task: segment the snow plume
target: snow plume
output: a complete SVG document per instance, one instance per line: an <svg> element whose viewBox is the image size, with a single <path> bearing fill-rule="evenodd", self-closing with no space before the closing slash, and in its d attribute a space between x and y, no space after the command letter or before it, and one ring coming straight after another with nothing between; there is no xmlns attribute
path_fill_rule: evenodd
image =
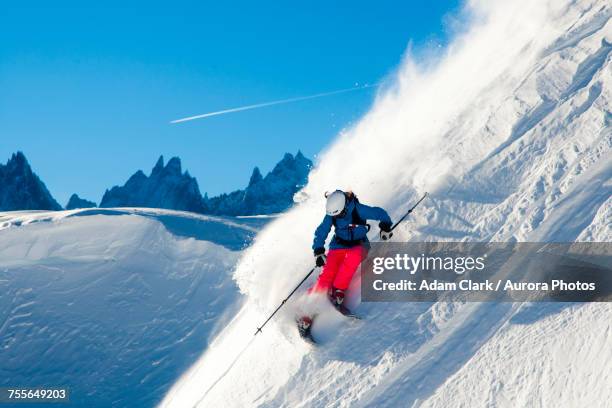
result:
<svg viewBox="0 0 612 408"><path fill-rule="evenodd" d="M513 91L545 47L560 34L551 17L559 13L560 2L494 2L484 1L467 4L473 22L470 29L456 38L434 66L416 61L409 55L364 118L352 128L344 130L333 144L323 153L306 186L299 196L303 202L260 234L255 244L243 259L236 273L241 289L246 293L264 301L267 308L273 305L311 262L311 242L314 229L324 216L324 192L336 189L353 190L362 202L387 208L396 220L425 190L440 198L470 165L482 158L482 154L465 155L460 149L472 148L461 143L464 136L456 131L462 120L479 121L483 123ZM484 94L488 94L488 106L478 106ZM487 136L503 139L507 134ZM278 288L278 292L269 293L272 288Z"/></svg>
<svg viewBox="0 0 612 408"><path fill-rule="evenodd" d="M429 334L401 333L388 344L381 343L386 322L394 321L397 327L409 327L415 316L405 304L365 323L375 332L374 337L361 330L362 340L349 340L355 350L364 342L378 342L381 350L361 346L361 361L342 362L344 354L331 351L317 360L297 341L291 321L299 302L291 302L238 361L233 361L256 328L312 267L311 236L324 214L324 192L338 188L355 191L362 202L387 208L395 220L426 190L433 196L396 232L400 240L575 240L587 225L590 231L603 231L597 226L588 226L602 206L609 205L610 185L603 183L610 178L609 149L610 79L609 75L610 7L605 0L561 1L503 1L477 0L467 3L462 14L468 21L443 52L426 61L417 60L408 52L402 65L380 90L370 111L355 126L344 130L320 157L304 189L296 197L299 204L265 228L241 259L234 276L246 298L242 311L187 374L177 383L162 405L167 406L216 406L343 405L336 400L337 392L328 388L324 375L334 375L333 382L344 390L345 406L362 399L367 391L370 403L383 394L375 390L386 370L399 369L386 382L403 377L399 357L380 353L405 341L407 361L432 370L433 383L425 387L410 381L396 385L416 399L428 396L414 394L445 380L456 367L442 373L425 361L434 348L444 347L444 339L471 322L483 317L492 323L478 326L482 333L470 334L475 350L518 308L507 306L483 309L473 304L456 314L446 333L428 348ZM416 322L430 320L428 328L454 316L453 308L435 314L435 307ZM421 346L416 355L407 338ZM219 376L230 364L234 367L219 381ZM556 219L572 219L571 228ZM582 208L580 213L572 214L574 206ZM304 367L317 371L309 375Z"/></svg>

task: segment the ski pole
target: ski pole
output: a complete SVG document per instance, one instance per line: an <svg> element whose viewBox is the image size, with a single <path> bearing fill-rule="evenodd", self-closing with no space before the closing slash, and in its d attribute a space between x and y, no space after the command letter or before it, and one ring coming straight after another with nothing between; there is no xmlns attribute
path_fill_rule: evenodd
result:
<svg viewBox="0 0 612 408"><path fill-rule="evenodd" d="M255 336L262 331L263 327L267 324L278 311L308 278L314 271L317 267L313 267L308 273L292 291L281 303L276 309L261 326L257 328L257 330L252 338L236 356L229 366L227 368L206 391L204 394L192 408L196 408L206 397L213 388L226 376L243 354L255 340Z"/></svg>
<svg viewBox="0 0 612 408"><path fill-rule="evenodd" d="M389 232L393 231L415 208L428 196L428 192L425 192L425 193L409 210L392 226Z"/></svg>
<svg viewBox="0 0 612 408"><path fill-rule="evenodd" d="M291 292L281 303L267 319L260 327L258 327L254 335L255 336L262 331L263 328L281 308L298 289L309 277L314 271L317 267L313 267L308 273L300 282Z"/></svg>

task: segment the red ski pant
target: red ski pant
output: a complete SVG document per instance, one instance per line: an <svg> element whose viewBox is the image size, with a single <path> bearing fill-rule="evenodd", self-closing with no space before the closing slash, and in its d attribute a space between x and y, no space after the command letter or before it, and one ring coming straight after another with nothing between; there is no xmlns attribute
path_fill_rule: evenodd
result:
<svg viewBox="0 0 612 408"><path fill-rule="evenodd" d="M328 292L332 286L337 289L346 290L349 286L354 274L367 255L367 251L361 244L350 248L330 249L327 255L326 263L314 286L308 291L324 292Z"/></svg>

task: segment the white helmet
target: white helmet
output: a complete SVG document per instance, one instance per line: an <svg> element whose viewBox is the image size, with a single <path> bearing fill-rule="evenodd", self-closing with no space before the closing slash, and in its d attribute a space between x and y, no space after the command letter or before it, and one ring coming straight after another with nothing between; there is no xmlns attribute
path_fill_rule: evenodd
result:
<svg viewBox="0 0 612 408"><path fill-rule="evenodd" d="M326 195L327 200L326 205L326 213L331 216L336 216L340 214L344 210L346 203L346 198L345 193L340 190L335 191Z"/></svg>

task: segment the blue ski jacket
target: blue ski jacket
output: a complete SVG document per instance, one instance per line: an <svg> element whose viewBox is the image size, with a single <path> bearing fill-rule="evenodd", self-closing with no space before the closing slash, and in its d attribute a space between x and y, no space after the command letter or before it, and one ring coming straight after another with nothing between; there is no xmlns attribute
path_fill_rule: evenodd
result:
<svg viewBox="0 0 612 408"><path fill-rule="evenodd" d="M373 207L362 204L353 196L348 201L345 210L342 215L333 217L329 215L325 215L324 219L315 231L313 244L312 246L313 250L324 247L328 235L332 226L335 226L335 233L330 244L330 249L348 248L368 242L367 234L369 230L369 226L364 222L367 220L377 220L391 225L391 219L386 211L379 207Z"/></svg>

